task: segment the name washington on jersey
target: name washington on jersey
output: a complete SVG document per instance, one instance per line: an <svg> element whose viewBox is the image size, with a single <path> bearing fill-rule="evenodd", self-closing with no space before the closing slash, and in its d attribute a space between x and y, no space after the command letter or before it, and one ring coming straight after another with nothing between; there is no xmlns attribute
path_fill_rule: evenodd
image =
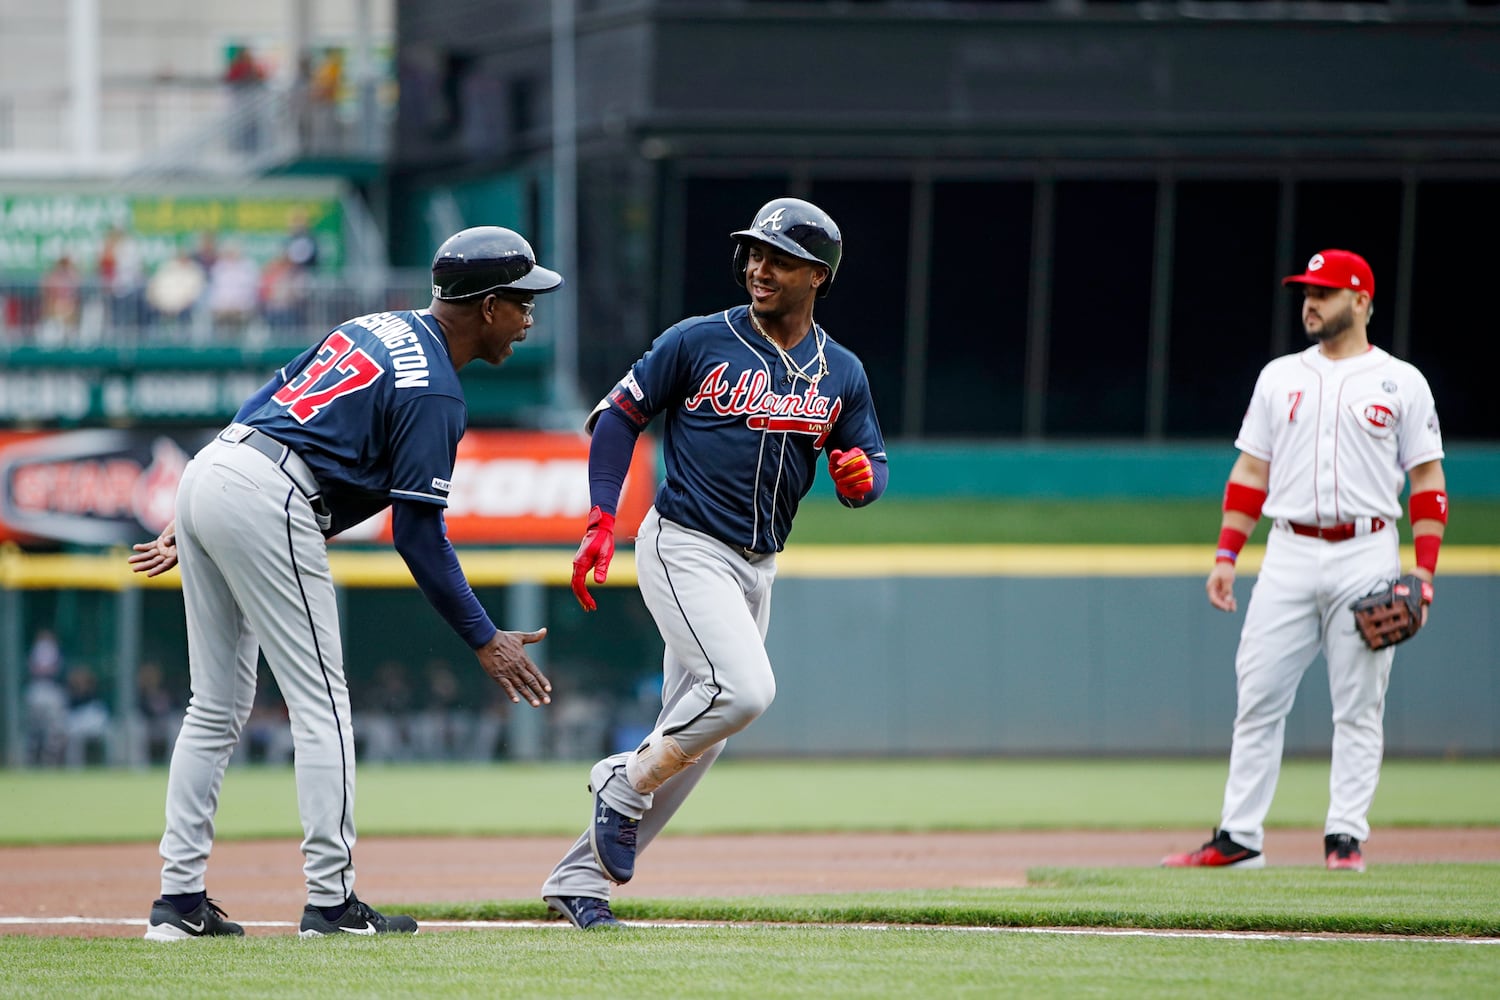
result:
<svg viewBox="0 0 1500 1000"><path fill-rule="evenodd" d="M429 386L429 362L415 330L400 316L386 312L359 317L350 322L362 327L379 339L389 352L391 365L395 372L395 387L399 389L425 387Z"/></svg>

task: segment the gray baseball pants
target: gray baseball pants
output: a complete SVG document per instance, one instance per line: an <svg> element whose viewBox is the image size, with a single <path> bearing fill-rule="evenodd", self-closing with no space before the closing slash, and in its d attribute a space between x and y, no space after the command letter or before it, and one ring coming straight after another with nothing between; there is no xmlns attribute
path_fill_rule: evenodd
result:
<svg viewBox="0 0 1500 1000"><path fill-rule="evenodd" d="M215 439L186 466L177 497L177 542L186 614L192 695L169 767L165 832L160 844L163 894L202 892L224 771L254 705L258 652L261 648L287 705L295 749L295 773L309 903L320 906L338 906L353 892L355 758L350 709L334 589L325 543L308 500L270 459L250 447Z"/></svg>
<svg viewBox="0 0 1500 1000"><path fill-rule="evenodd" d="M775 680L765 646L776 563L774 554L747 557L737 548L661 517L653 507L642 522L635 549L639 588L665 643L663 705L654 730L675 737L687 755L702 755L698 762L672 777L651 795L640 795L624 780L608 782L602 795L613 809L642 819L637 833L637 857L655 839L717 759L727 738L750 724L768 708L775 694ZM546 879L541 895L584 896L609 899L611 884L597 866L586 830ZM629 751L603 758L590 771L595 788L614 770L623 768Z"/></svg>

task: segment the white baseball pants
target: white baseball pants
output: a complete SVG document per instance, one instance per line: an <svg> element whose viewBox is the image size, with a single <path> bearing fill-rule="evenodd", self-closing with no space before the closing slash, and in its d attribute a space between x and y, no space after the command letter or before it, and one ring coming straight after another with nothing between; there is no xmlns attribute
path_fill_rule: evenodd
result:
<svg viewBox="0 0 1500 1000"><path fill-rule="evenodd" d="M1369 651L1359 636L1349 604L1400 574L1399 538L1394 526L1381 531L1334 543L1276 528L1270 531L1264 561L1250 598L1236 658L1238 704L1220 827L1238 843L1255 850L1263 850L1264 823L1274 795L1282 759L1285 726L1300 680L1321 649L1327 663L1334 729L1331 755L1330 798L1324 834L1349 834L1363 842L1369 838L1368 815L1378 782L1383 753L1383 712L1394 650Z"/></svg>

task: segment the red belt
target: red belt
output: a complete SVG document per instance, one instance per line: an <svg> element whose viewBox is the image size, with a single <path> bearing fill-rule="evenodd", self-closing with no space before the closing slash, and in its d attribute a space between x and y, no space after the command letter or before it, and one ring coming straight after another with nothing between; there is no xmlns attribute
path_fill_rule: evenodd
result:
<svg viewBox="0 0 1500 1000"><path fill-rule="evenodd" d="M1350 522L1322 527L1291 522L1287 522L1288 526L1295 534L1312 537L1316 537L1332 542L1347 540L1356 536L1357 530L1357 522ZM1386 526L1386 522L1379 518L1371 518L1369 533L1380 531Z"/></svg>

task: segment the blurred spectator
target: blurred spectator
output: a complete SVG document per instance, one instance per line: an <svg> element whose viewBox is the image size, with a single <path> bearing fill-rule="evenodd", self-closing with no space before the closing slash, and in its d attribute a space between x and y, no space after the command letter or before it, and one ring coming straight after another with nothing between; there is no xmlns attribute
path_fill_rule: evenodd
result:
<svg viewBox="0 0 1500 1000"><path fill-rule="evenodd" d="M208 283L208 304L214 327L215 338L220 340L242 334L251 318L255 316L260 290L260 276L258 266L242 253L236 243L230 242L225 245L209 272Z"/></svg>
<svg viewBox="0 0 1500 1000"><path fill-rule="evenodd" d="M610 706L605 697L596 692L573 688L573 684L567 683L565 697L554 697L557 708L550 720L551 753L558 760L595 760L609 749L608 742ZM558 688L558 682L554 680L554 693Z"/></svg>
<svg viewBox="0 0 1500 1000"><path fill-rule="evenodd" d="M62 656L54 631L42 628L36 635L28 655L28 681L23 697L24 760L28 765L57 766L63 763L67 744L68 694L59 680L62 666Z"/></svg>
<svg viewBox="0 0 1500 1000"><path fill-rule="evenodd" d="M107 307L106 320L112 329L126 328L136 333L142 324L144 313L145 270L143 257L134 239L121 227L111 227L105 236L98 261L98 272Z"/></svg>
<svg viewBox="0 0 1500 1000"><path fill-rule="evenodd" d="M361 761L393 761L409 759L406 729L412 699L404 664L395 660L386 660L377 666L373 680L356 711L354 723L355 734L363 744L358 756Z"/></svg>
<svg viewBox="0 0 1500 1000"><path fill-rule="evenodd" d="M68 669L66 679L69 706L67 716L67 743L65 762L69 767L109 763L111 756L112 732L109 707L100 694L98 678L92 668L84 664L77 664Z"/></svg>
<svg viewBox="0 0 1500 1000"><path fill-rule="evenodd" d="M316 238L310 231L306 212L298 210L292 215L287 239L284 250L287 260L296 267L303 270L314 270L318 263L318 244Z"/></svg>
<svg viewBox="0 0 1500 1000"><path fill-rule="evenodd" d="M161 263L148 281L145 299L160 319L163 330L172 332L176 339L183 339L190 333L194 306L204 293L207 284L205 274L200 265L182 249L175 256Z"/></svg>
<svg viewBox="0 0 1500 1000"><path fill-rule="evenodd" d="M260 124L257 117L256 99L263 90L265 75L248 45L233 45L229 51L230 58L223 78L230 90L230 108L233 119L231 126L231 149L240 152L255 152L260 144Z"/></svg>
<svg viewBox="0 0 1500 1000"><path fill-rule="evenodd" d="M467 714L462 710L459 685L456 675L446 661L434 658L426 664L423 671L428 683L426 702L422 708L412 716L409 732L414 755L420 760L440 760L450 758L461 748L468 729Z"/></svg>
<svg viewBox="0 0 1500 1000"><path fill-rule="evenodd" d="M311 89L313 74L313 57L309 51L304 50L298 55L295 74L291 84L291 105L296 116L298 149L304 152L311 150L314 124L311 102Z"/></svg>
<svg viewBox="0 0 1500 1000"><path fill-rule="evenodd" d="M259 295L262 315L272 331L282 332L301 328L306 323L307 284L301 270L282 253L268 263L261 273Z"/></svg>
<svg viewBox="0 0 1500 1000"><path fill-rule="evenodd" d="M216 234L210 231L205 231L200 234L195 248L192 254L192 258L202 270L205 275L209 274L218 259L219 253L217 238Z"/></svg>
<svg viewBox="0 0 1500 1000"><path fill-rule="evenodd" d="M491 761L502 755L511 706L511 702L496 688L491 691L488 702L472 720L473 728L466 741L463 757L476 761Z"/></svg>
<svg viewBox="0 0 1500 1000"><path fill-rule="evenodd" d="M81 277L70 256L63 253L42 277L40 285L42 307L41 322L38 332L38 341L48 345L58 345L72 338L77 330L81 305Z"/></svg>
<svg viewBox="0 0 1500 1000"><path fill-rule="evenodd" d="M140 759L148 763L157 764L169 761L171 750L182 722L183 708L178 699L166 686L164 671L158 662L148 660L140 664L136 672L137 706L143 744Z"/></svg>
<svg viewBox="0 0 1500 1000"><path fill-rule="evenodd" d="M309 86L310 149L314 151L338 151L342 146L341 128L337 112L337 104L343 84L343 53L339 48L329 47L324 49L313 71Z"/></svg>

